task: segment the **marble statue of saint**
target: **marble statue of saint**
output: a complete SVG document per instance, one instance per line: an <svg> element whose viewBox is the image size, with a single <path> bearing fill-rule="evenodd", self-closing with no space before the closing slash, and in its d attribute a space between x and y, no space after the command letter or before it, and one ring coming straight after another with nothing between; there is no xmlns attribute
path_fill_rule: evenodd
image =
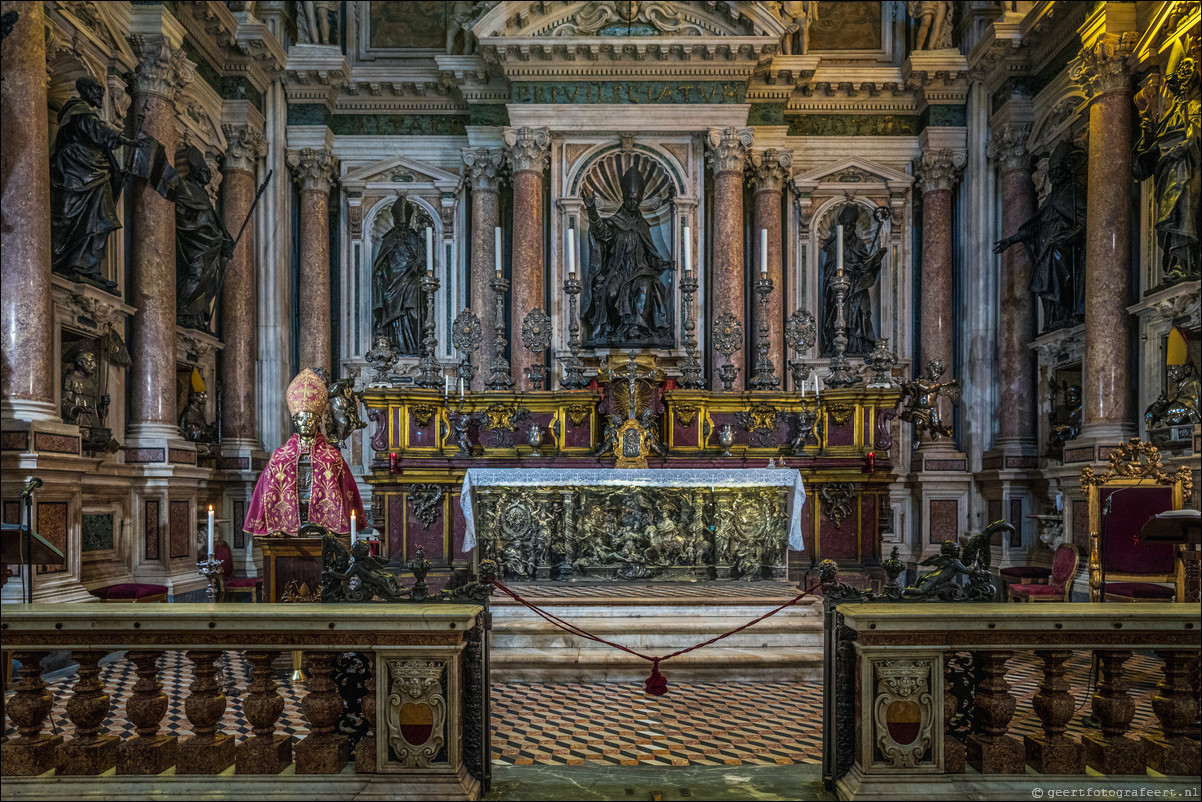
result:
<svg viewBox="0 0 1202 802"><path fill-rule="evenodd" d="M1187 57L1178 41L1169 60L1164 84L1167 90L1161 102L1154 103L1141 99L1142 91L1136 98L1140 111L1140 137L1136 146L1132 167L1135 179L1154 178L1154 229L1160 250L1164 281L1170 283L1199 279L1202 274L1200 263L1199 216L1202 211L1202 175L1199 171L1202 160L1202 102L1199 98L1199 76L1194 59Z"/></svg>
<svg viewBox="0 0 1202 802"><path fill-rule="evenodd" d="M383 237L373 264L373 334L377 337L386 335L391 346L400 355L411 356L420 354L422 301L420 281L427 269L425 249L418 231L420 220L419 209L401 196L391 207L393 226Z"/></svg>
<svg viewBox="0 0 1202 802"><path fill-rule="evenodd" d="M175 208L176 228L176 271L177 323L182 327L211 332L215 300L220 292L225 276L227 264L233 253L234 241L224 227L206 189L212 177L203 153L194 146L187 149L185 157L189 169L186 177L179 185Z"/></svg>
<svg viewBox="0 0 1202 802"><path fill-rule="evenodd" d="M115 199L119 195L125 175L116 155L117 148L137 145L139 141L127 137L118 129L100 119L98 112L104 100L104 87L92 77L82 77L75 82L79 97L69 99L58 114L58 129L51 154L50 174L51 198L52 271L75 281L83 280L109 290L117 286L102 275L109 235L121 227L116 212Z"/></svg>
<svg viewBox="0 0 1202 802"><path fill-rule="evenodd" d="M1086 215L1086 192L1081 183L1081 168L1085 162L1085 152L1067 142L1062 142L1054 149L1049 161L1047 178L1048 192L1038 207L1035 216L1021 225L1015 235L996 242L993 251L998 254L1018 243L1024 244L1030 255L1033 268L1029 290L1039 296L1043 303L1045 332L1076 325L1084 319L1084 238Z"/></svg>
<svg viewBox="0 0 1202 802"><path fill-rule="evenodd" d="M781 42L781 55L800 55L805 53L807 47L808 29L817 20L819 3L815 0L783 0L779 3L781 20L786 26Z"/></svg>
<svg viewBox="0 0 1202 802"><path fill-rule="evenodd" d="M848 341L845 355L864 355L874 348L877 337L874 322L872 291L878 282L885 250L879 243L880 226L871 238L864 239L856 232L861 215L861 206L849 202L840 209L836 224L843 226L843 271L850 284L844 299L844 315ZM833 226L830 233L822 245L822 284L824 288L823 323L821 330L822 354L830 355L835 335L838 309L836 295L831 285L838 267L836 230Z"/></svg>
<svg viewBox="0 0 1202 802"><path fill-rule="evenodd" d="M329 16L332 3L320 0L301 0L295 3L296 8L297 32L298 43L309 44L328 45L332 44Z"/></svg>
<svg viewBox="0 0 1202 802"><path fill-rule="evenodd" d="M97 369L97 363L94 353L86 348L78 347L69 352L63 376L62 388L61 412L64 423L90 427L100 426L95 384L95 376Z"/></svg>
<svg viewBox="0 0 1202 802"><path fill-rule="evenodd" d="M1197 424L1202 422L1199 409L1200 380L1197 366L1191 360L1180 364L1175 364L1167 366L1168 388L1146 409L1145 422L1148 430L1168 427Z"/></svg>
<svg viewBox="0 0 1202 802"><path fill-rule="evenodd" d="M590 289L591 293L584 316L588 342L598 345L672 346L674 342L672 306L668 288L662 277L663 272L674 270L673 261L661 257L651 236L650 226L639 211L644 193L644 182L636 167L630 167L620 179L624 202L615 213L603 219L596 209L596 197L586 189L581 196L589 218Z"/></svg>
<svg viewBox="0 0 1202 802"><path fill-rule="evenodd" d="M446 41L446 54L451 55L474 55L476 42L471 29L476 20L477 4L474 0L453 0L449 5L447 12Z"/></svg>
<svg viewBox="0 0 1202 802"><path fill-rule="evenodd" d="M952 3L945 0L907 0L907 12L917 25L913 50L940 50L954 47L952 36Z"/></svg>

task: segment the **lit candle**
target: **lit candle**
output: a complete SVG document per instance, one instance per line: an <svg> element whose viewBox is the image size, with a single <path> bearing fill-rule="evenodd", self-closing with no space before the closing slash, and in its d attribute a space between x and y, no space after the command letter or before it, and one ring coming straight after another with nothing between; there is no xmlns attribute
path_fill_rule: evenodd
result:
<svg viewBox="0 0 1202 802"><path fill-rule="evenodd" d="M208 555L211 560L214 551L214 509L212 505L208 505L208 526L207 530L208 550Z"/></svg>
<svg viewBox="0 0 1202 802"><path fill-rule="evenodd" d="M692 270L692 263L691 261L692 255L691 230L689 226L684 226L684 269L687 273Z"/></svg>
<svg viewBox="0 0 1202 802"><path fill-rule="evenodd" d="M568 238L567 262L569 274L574 274L575 270L575 236L574 229L568 228L567 234Z"/></svg>
<svg viewBox="0 0 1202 802"><path fill-rule="evenodd" d="M761 231L760 245L761 255L761 274L765 276L767 275L768 267L767 255L768 243L768 233L766 228L762 228Z"/></svg>
<svg viewBox="0 0 1202 802"><path fill-rule="evenodd" d="M426 234L426 258L428 271L432 274L434 270L434 260L432 228L427 226L425 230Z"/></svg>
<svg viewBox="0 0 1202 802"><path fill-rule="evenodd" d="M350 541L352 546L355 544L357 535L357 524L356 511L352 509L350 513Z"/></svg>
<svg viewBox="0 0 1202 802"><path fill-rule="evenodd" d="M497 278L501 278L502 274L502 230L500 226L495 227L495 266Z"/></svg>
<svg viewBox="0 0 1202 802"><path fill-rule="evenodd" d="M837 275L842 277L843 273L843 225L838 225L836 233L836 249Z"/></svg>
<svg viewBox="0 0 1202 802"><path fill-rule="evenodd" d="M459 382L459 393L461 402L464 398L465 390L465 381L463 377L460 377Z"/></svg>
<svg viewBox="0 0 1202 802"><path fill-rule="evenodd" d="M449 396L449 392L451 384L451 376L444 376L444 402Z"/></svg>

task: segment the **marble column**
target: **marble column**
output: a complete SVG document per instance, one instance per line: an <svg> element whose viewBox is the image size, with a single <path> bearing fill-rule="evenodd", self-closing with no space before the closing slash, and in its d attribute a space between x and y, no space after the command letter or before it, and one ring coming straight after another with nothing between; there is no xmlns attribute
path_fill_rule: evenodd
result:
<svg viewBox="0 0 1202 802"><path fill-rule="evenodd" d="M1137 432L1133 419L1132 383L1129 371L1131 344L1131 320L1128 312L1131 233L1131 162L1132 92L1127 60L1132 48L1131 35L1103 34L1094 44L1083 49L1074 68L1089 99L1088 176L1085 257L1085 341L1082 390L1082 437L1092 439L1123 440Z"/></svg>
<svg viewBox="0 0 1202 802"><path fill-rule="evenodd" d="M224 440L238 446L256 447L258 441L255 430L255 392L257 347L257 303L254 222L248 224L227 266L221 301L221 327L225 349L222 355L222 431ZM224 179L221 186L223 222L230 234L236 237L251 208L256 190L256 167L267 152L267 144L262 132L248 126L226 126L225 133L228 144L223 167Z"/></svg>
<svg viewBox="0 0 1202 802"><path fill-rule="evenodd" d="M550 137L547 128L504 128L505 154L511 169L514 193L510 333L512 374L516 387L527 389L533 388L526 370L536 364L548 365L545 354L533 354L522 345L521 336L523 321L526 315L535 308L546 310L545 294L543 173L548 160Z"/></svg>
<svg viewBox="0 0 1202 802"><path fill-rule="evenodd" d="M489 367L495 353L495 341L493 335L495 324L495 304L490 283L495 274L495 229L499 224L499 191L504 155L500 149L462 148L462 156L465 166L465 176L472 189L471 249L471 274L470 278L471 310L480 319L482 327L482 341L472 360L475 371L472 386L472 391L484 391Z"/></svg>
<svg viewBox="0 0 1202 802"><path fill-rule="evenodd" d="M782 389L786 384L784 333L784 297L786 289L783 278L782 202L783 189L791 174L792 151L769 148L761 151L753 151L750 156L749 173L755 187L754 199L753 248L753 279L759 279L761 263L761 230L767 229L767 275L773 282L773 291L768 297L766 317L769 327L769 354L776 376L782 380ZM758 344L758 328L763 310L758 297L753 299L754 325L748 335L748 342Z"/></svg>
<svg viewBox="0 0 1202 802"><path fill-rule="evenodd" d="M12 11L19 14L11 33L2 42L4 76L0 86L0 163L4 180L0 250L5 286L1 302L3 372L0 384L5 419L57 420L54 398L53 329L52 321L49 162L44 15L42 3L4 1L0 7L6 15Z"/></svg>
<svg viewBox="0 0 1202 802"><path fill-rule="evenodd" d="M128 388L132 400L128 437L135 442L178 436L175 347L176 321L176 241L174 204L164 199L145 181L134 181L129 191L132 196L132 250L133 280L128 302L135 307L130 345L132 364ZM138 61L134 77L132 110L144 115L141 130L161 143L168 156L176 153L176 101L182 88L194 78L195 67L180 48L165 36L137 35L130 38Z"/></svg>
<svg viewBox="0 0 1202 802"><path fill-rule="evenodd" d="M709 129L707 135L708 157L714 173L713 220L711 287L712 299L710 324L718 316L728 311L743 322L745 338L743 350L731 356L734 364L743 366L747 359L747 333L753 330L745 318L745 275L743 222L743 184L746 155L753 140L753 128L726 127ZM744 369L733 385L734 391L742 391L746 378ZM712 389L719 390L722 386L714 370L710 369Z"/></svg>
<svg viewBox="0 0 1202 802"><path fill-rule="evenodd" d="M322 367L332 371L332 336L331 279L329 241L329 194L338 170L338 160L328 149L306 149L288 151L287 162L300 189L299 212L299 273L297 307L299 318L299 369Z"/></svg>
<svg viewBox="0 0 1202 802"><path fill-rule="evenodd" d="M928 149L922 154L916 171L922 198L922 227L920 346L920 365L915 367L915 373L925 370L927 362L934 359L944 361L948 371L944 380L951 378L955 351L953 335L952 216L952 190L966 162L966 156L963 152L946 149Z"/></svg>
<svg viewBox="0 0 1202 802"><path fill-rule="evenodd" d="M1032 447L1036 446L1035 415L1037 392L1034 358L1028 346L1033 336L1033 298L1029 288L1032 264L1028 249L1020 244L1009 247L1001 256L1000 307L997 348L998 368L998 446ZM987 147L987 156L996 163L1000 175L1001 211L1001 234L1003 238L1012 236L1036 212L1036 194L1030 171L1030 159L1026 149L1031 126L1007 124L993 136Z"/></svg>

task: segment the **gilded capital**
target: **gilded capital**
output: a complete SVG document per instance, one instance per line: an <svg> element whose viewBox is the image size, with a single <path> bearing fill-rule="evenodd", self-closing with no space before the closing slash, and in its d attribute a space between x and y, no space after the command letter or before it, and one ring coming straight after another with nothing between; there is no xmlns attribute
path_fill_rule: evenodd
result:
<svg viewBox="0 0 1202 802"><path fill-rule="evenodd" d="M516 129L506 127L503 131L503 140L505 144L505 153L513 172L530 171L542 173L549 159L550 134L547 128L536 128L524 127Z"/></svg>
<svg viewBox="0 0 1202 802"><path fill-rule="evenodd" d="M986 148L987 157L996 163L1000 171L1004 173L1014 170L1029 170L1030 158L1026 145L1031 133L1031 127L1027 124L1015 125L1007 124L994 133Z"/></svg>
<svg viewBox="0 0 1202 802"><path fill-rule="evenodd" d="M732 171L742 172L747 153L753 141L753 128L738 128L733 126L725 128L709 128L706 138L708 152L707 156L715 172Z"/></svg>
<svg viewBox="0 0 1202 802"><path fill-rule="evenodd" d="M1070 68L1070 77L1079 82L1088 98L1116 91L1131 91L1130 72L1127 61L1138 39L1134 32L1120 34L1103 34L1092 44L1083 48Z"/></svg>
<svg viewBox="0 0 1202 802"><path fill-rule="evenodd" d="M187 58L182 48L177 48L161 36L133 35L130 39L133 50L138 59L133 82L134 92L156 94L174 102L182 90L195 76L196 65Z"/></svg>
<svg viewBox="0 0 1202 802"><path fill-rule="evenodd" d="M239 170L254 172L259 161L266 156L268 149L267 142L262 132L245 125L222 125L227 144L227 148L224 156L223 169L228 171Z"/></svg>
<svg viewBox="0 0 1202 802"><path fill-rule="evenodd" d="M327 149L315 149L308 148L299 150L288 150L286 160L294 179L302 191L315 191L328 194L338 170L338 159Z"/></svg>
<svg viewBox="0 0 1202 802"><path fill-rule="evenodd" d="M503 152L499 149L465 147L461 149L462 158L465 165L465 177L474 191L481 191L498 192L500 184L505 160Z"/></svg>
<svg viewBox="0 0 1202 802"><path fill-rule="evenodd" d="M948 149L931 149L923 152L916 164L916 174L920 191L925 194L932 191L949 190L958 182L966 162L966 154L962 151L955 151Z"/></svg>
<svg viewBox="0 0 1202 802"><path fill-rule="evenodd" d="M792 150L766 149L753 151L749 154L747 173L755 185L757 191L767 191L780 192L790 177L792 160Z"/></svg>

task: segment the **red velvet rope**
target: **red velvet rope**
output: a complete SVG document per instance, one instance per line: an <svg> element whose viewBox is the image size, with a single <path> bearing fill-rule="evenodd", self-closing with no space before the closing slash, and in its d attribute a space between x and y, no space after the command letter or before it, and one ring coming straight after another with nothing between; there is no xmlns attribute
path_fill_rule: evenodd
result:
<svg viewBox="0 0 1202 802"><path fill-rule="evenodd" d="M645 683L645 691L652 695L665 695L668 683L659 670L660 663L712 644L744 630L801 601L822 584L818 582L790 600L759 617L736 628L705 641L663 656L650 656L588 632L531 603L499 581L492 581L493 586L556 627L582 638L612 647L652 663L652 671Z"/></svg>

